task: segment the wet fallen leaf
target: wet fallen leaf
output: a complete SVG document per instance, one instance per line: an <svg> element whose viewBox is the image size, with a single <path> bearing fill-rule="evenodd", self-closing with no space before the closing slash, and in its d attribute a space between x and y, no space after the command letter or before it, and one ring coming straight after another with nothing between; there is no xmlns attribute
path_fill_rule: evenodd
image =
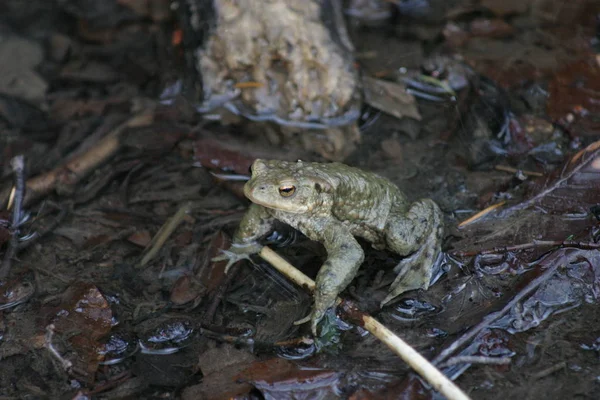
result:
<svg viewBox="0 0 600 400"><path fill-rule="evenodd" d="M248 174L250 166L254 160L253 157L245 155L237 149L233 149L222 141L217 141L213 139L199 139L194 144L194 157L203 167L225 171L231 171L240 174Z"/></svg>
<svg viewBox="0 0 600 400"><path fill-rule="evenodd" d="M130 242L144 248L150 243L151 239L152 239L150 234L149 231L145 230L140 230L142 231L137 231L130 235L127 239Z"/></svg>
<svg viewBox="0 0 600 400"><path fill-rule="evenodd" d="M99 340L109 333L113 325L113 314L110 306L105 297L94 284L82 282L75 282L62 295L61 302L54 314L55 316L51 322L55 327L55 331L60 334L65 335L75 351L75 355L69 358L74 366L74 370L81 374L83 379L92 380L102 358L96 351L100 347Z"/></svg>
<svg viewBox="0 0 600 400"><path fill-rule="evenodd" d="M408 117L420 121L421 117L414 96L408 93L404 84L376 79L365 75L362 80L365 102L373 107L378 109L397 118Z"/></svg>
<svg viewBox="0 0 600 400"><path fill-rule="evenodd" d="M302 159L310 161L315 158L300 148L290 149L278 147L269 144L262 138L250 142L240 137L223 133L217 135L204 131L199 139L193 143L194 159L204 167L212 170L233 172L242 175L248 175L251 164L256 158L269 159L294 160Z"/></svg>
<svg viewBox="0 0 600 400"><path fill-rule="evenodd" d="M84 334L93 340L97 340L110 332L113 323L112 318L112 311L105 297L95 285L88 283L80 282L76 282L69 287L62 295L62 300L59 308L62 312L58 312L58 317L53 321L57 332L79 332L79 334Z"/></svg>
<svg viewBox="0 0 600 400"><path fill-rule="evenodd" d="M209 293L213 291L220 286L225 276L225 271L226 261L220 261L215 263L209 261L210 268L205 268L201 270L200 281L206 286ZM226 234L219 230L212 238L207 248L208 249L207 253L208 261L220 254L221 250L229 248L231 240Z"/></svg>
<svg viewBox="0 0 600 400"><path fill-rule="evenodd" d="M337 392L336 390L340 374L336 371L324 369L303 369L291 361L279 358L273 358L263 361L256 361L239 373L235 378L243 382L250 382L268 398L326 398L330 396L336 396Z"/></svg>
<svg viewBox="0 0 600 400"><path fill-rule="evenodd" d="M199 366L202 372L204 378L201 384L188 387L182 391L182 400L190 400L202 398L209 399L228 399L248 393L252 388L251 384L244 382L239 382L236 378L240 371L243 371L255 358L252 354L244 350L239 350L230 345L224 345L218 348L211 349L201 354L199 358Z"/></svg>
<svg viewBox="0 0 600 400"><path fill-rule="evenodd" d="M188 303L193 301L204 295L206 291L206 287L199 282L192 276L181 276L175 283L171 289L170 299L173 304L180 305Z"/></svg>

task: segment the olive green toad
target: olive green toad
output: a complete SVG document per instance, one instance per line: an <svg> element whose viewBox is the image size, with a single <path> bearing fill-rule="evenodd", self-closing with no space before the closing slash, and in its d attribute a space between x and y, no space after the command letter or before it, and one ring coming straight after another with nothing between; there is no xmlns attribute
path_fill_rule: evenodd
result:
<svg viewBox="0 0 600 400"><path fill-rule="evenodd" d="M261 250L259 239L270 231L274 220L282 221L305 234L308 238L323 243L328 255L316 278L315 302L310 319L313 333L327 310L334 305L338 294L345 289L355 276L364 258L364 252L354 236L367 240L375 249L388 249L404 257L395 269L398 275L382 305L405 291L421 288L427 289L431 278L433 266L440 252L443 233L443 215L437 204L428 198L410 203L398 187L386 179L375 174L339 163L329 163L291 162L259 159L252 164L252 178L245 184L244 193L252 203L234 235L231 248L215 259L229 260L228 267L235 262Z"/></svg>

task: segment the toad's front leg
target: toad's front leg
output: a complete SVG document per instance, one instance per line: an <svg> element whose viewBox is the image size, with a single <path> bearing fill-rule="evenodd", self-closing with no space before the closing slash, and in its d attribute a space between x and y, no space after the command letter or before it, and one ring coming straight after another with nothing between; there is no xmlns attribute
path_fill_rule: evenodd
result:
<svg viewBox="0 0 600 400"><path fill-rule="evenodd" d="M311 329L315 337L318 322L322 319L326 311L331 307L335 305L336 299L340 292L344 290L356 275L358 270L364 259L364 253L361 247L347 228L343 225L336 221L327 221L321 226L325 227L317 240L322 241L328 253L328 258L322 266L316 278L315 298L315 302L311 316Z"/></svg>
<svg viewBox="0 0 600 400"><path fill-rule="evenodd" d="M263 236L272 230L274 219L268 212L266 208L256 204L251 204L248 210L241 221L238 228L234 234L231 247L227 250L222 250L222 254L212 259L212 261L228 261L225 271L227 273L230 267L237 262L243 259L248 259L250 255L258 253L262 247L258 241Z"/></svg>

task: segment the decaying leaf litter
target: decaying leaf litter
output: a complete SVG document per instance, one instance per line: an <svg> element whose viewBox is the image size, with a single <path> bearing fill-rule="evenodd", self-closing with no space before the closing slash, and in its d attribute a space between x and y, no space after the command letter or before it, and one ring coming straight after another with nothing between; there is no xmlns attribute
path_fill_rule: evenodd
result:
<svg viewBox="0 0 600 400"><path fill-rule="evenodd" d="M593 2L580 1L559 10L556 2L421 2L422 8L407 7L407 3L350 1L343 5L347 31L333 23L348 76L355 76L367 101L351 127L331 126L324 130L300 124L277 124L289 103L263 121L248 122L277 91L259 93L264 84L242 69L231 69L237 96L223 114L202 107L195 73L194 49L203 48L181 7L172 15L168 1L116 1L93 6L67 1L54 8L40 1L25 11L19 2L6 2L2 20L6 52L17 46L23 53L5 68L21 85L1 88L2 190L5 206L19 178L14 158L23 154L28 190L0 215L4 279L0 323L0 385L3 395L141 397L172 392L184 398L219 397L259 393L263 396L396 396L423 390L404 363L351 319L330 321L339 327L317 342L292 322L306 315L312 299L258 259L228 275L209 261L224 246L246 207L238 184L255 158L322 160L345 156L345 162L375 171L393 180L412 198L433 197L446 213L448 229L441 277L427 292L407 293L394 305L379 311L377 299L384 295L397 259L384 252L369 250L362 271L345 294L434 362L466 392L475 398L552 393L571 397L597 391L598 341L598 169L597 78L599 72ZM269 238L269 244L311 277L324 259L323 249L282 225ZM316 120L324 125L350 121L357 104L354 91L347 109ZM291 117L312 122L320 94L318 87L306 97L314 113ZM275 63L260 64L280 82L283 52ZM496 208L458 227L458 223L493 204ZM164 96L180 77L182 94ZM209 3L197 2L199 13Z"/></svg>

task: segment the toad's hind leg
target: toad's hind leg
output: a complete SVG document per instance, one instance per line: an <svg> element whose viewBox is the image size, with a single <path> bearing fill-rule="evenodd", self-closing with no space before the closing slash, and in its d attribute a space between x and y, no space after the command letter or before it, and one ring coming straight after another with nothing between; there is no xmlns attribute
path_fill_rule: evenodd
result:
<svg viewBox="0 0 600 400"><path fill-rule="evenodd" d="M323 233L323 242L328 254L328 258L322 266L316 278L315 297L314 307L311 316L311 328L316 337L316 328L318 323L323 317L326 311L331 307L335 305L336 299L340 292L344 290L356 275L358 270L364 259L364 253L360 245L349 231L344 227L334 223L330 223Z"/></svg>
<svg viewBox="0 0 600 400"><path fill-rule="evenodd" d="M443 215L436 203L429 199L423 199L412 204L409 210L403 217L391 218L386 228L386 241L389 248L401 255L406 256L394 269L397 275L390 288L389 293L381 303L382 306L400 294L406 291L420 288L427 289L432 276L434 264L441 251L441 246L443 235Z"/></svg>

